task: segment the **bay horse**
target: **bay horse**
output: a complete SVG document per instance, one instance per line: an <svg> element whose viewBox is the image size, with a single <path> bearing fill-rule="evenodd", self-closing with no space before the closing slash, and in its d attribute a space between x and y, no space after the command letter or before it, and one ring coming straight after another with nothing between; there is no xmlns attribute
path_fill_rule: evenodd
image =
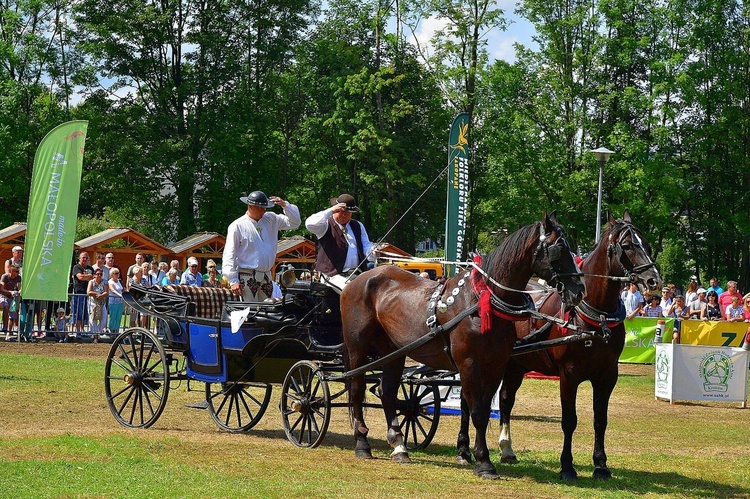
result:
<svg viewBox="0 0 750 499"><path fill-rule="evenodd" d="M642 292L655 290L661 287L662 281L653 261L649 244L641 232L633 225L629 211L625 210L622 219L616 220L609 213L608 224L599 243L581 265L587 292L586 297L570 314L570 323L593 334L593 339L512 356L506 369L500 392L501 431L499 440L502 463L515 463L517 459L511 445L510 419L517 392L527 371L559 376L559 387L562 413L561 424L564 435L564 441L560 459L561 465L560 478L571 481L577 478L572 455L572 437L577 425L576 398L578 387L583 381L590 381L593 391L594 430L595 434L593 455L594 479L607 479L611 477L604 445L610 397L618 379L618 362L625 342L624 306L621 300L622 282L635 282ZM560 300L554 295L549 295L539 309L551 315L561 309ZM553 323L546 339L559 338L573 332ZM519 340L530 333L530 321L515 323ZM534 327L539 329L544 323L535 320Z"/></svg>
<svg viewBox="0 0 750 499"><path fill-rule="evenodd" d="M366 272L348 284L341 294L342 328L350 368L349 403L355 441L355 455L360 458L372 458L362 407L366 389L364 373L371 359L382 359L381 400L388 426L387 440L393 449L391 460L410 462L396 415L397 390L403 373L406 355L432 368L459 372L464 396L468 404L477 435L474 451L476 457L475 474L487 478L497 478L497 472L490 459L485 437L491 401L498 388L515 339L513 320L527 318L533 305L523 291L530 277L535 273L555 286L563 302L572 305L579 303L584 293L584 287L563 232L553 213L544 215L542 221L524 227L510 235L484 259L480 273L461 272L442 285L390 265L382 266Z"/></svg>

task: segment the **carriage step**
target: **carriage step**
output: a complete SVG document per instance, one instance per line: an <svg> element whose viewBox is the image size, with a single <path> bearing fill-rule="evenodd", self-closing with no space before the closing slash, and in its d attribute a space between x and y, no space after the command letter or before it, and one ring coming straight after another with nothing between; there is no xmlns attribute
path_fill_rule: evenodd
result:
<svg viewBox="0 0 750 499"><path fill-rule="evenodd" d="M192 404L184 404L186 405L184 407L188 408L199 409L204 410L208 408L208 403L206 400L202 400Z"/></svg>

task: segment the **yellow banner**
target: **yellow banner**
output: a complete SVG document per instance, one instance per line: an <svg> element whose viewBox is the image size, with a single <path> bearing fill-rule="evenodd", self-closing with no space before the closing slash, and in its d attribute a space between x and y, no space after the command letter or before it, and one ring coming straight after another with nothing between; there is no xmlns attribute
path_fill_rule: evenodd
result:
<svg viewBox="0 0 750 499"><path fill-rule="evenodd" d="M709 321L691 320L687 320L682 323L680 342L682 344L719 346L732 347L741 347L746 333L750 324L742 322Z"/></svg>

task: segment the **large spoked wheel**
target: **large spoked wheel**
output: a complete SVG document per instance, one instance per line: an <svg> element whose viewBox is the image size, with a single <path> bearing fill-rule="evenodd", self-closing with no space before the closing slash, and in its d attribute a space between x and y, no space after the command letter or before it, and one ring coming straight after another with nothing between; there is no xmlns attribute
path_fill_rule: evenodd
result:
<svg viewBox="0 0 750 499"><path fill-rule="evenodd" d="M131 328L119 335L112 343L105 366L105 393L110 410L117 421L124 426L134 428L148 428L159 418L163 411L168 399L170 375L166 354L163 346L154 334L142 328Z"/></svg>
<svg viewBox="0 0 750 499"><path fill-rule="evenodd" d="M397 398L397 416L407 449L412 450L423 449L432 441L437 430L440 416L440 394L437 386L419 385L404 380L400 386Z"/></svg>
<svg viewBox="0 0 750 499"><path fill-rule="evenodd" d="M206 400L208 404L208 410L215 423L221 428L230 432L244 432L249 430L260 421L268 406L272 392L272 385L264 383L253 383L228 382L224 383L206 383Z"/></svg>
<svg viewBox="0 0 750 499"><path fill-rule="evenodd" d="M283 425L287 437L295 446L314 448L321 444L326 432L330 421L330 396L328 384L323 374L316 365L308 361L300 361L293 366L287 374L283 383L280 403Z"/></svg>

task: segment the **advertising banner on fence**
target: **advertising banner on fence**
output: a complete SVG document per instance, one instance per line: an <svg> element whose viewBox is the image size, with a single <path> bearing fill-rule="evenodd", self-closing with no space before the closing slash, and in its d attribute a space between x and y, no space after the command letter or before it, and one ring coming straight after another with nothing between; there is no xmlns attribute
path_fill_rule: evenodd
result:
<svg viewBox="0 0 750 499"><path fill-rule="evenodd" d="M72 121L60 125L47 134L38 147L35 157L28 211L22 294L25 299L67 301L67 292L74 244L84 149L88 121Z"/></svg>
<svg viewBox="0 0 750 499"><path fill-rule="evenodd" d="M469 113L461 113L454 119L450 131L448 149L448 171L447 194L445 240L445 260L450 261L459 261L463 260L466 241L467 212L469 189L469 166L468 161L469 147L468 143L469 123ZM452 265L448 267L448 277L453 276L455 271Z"/></svg>
<svg viewBox="0 0 750 499"><path fill-rule="evenodd" d="M738 348L673 344L663 343L656 345L655 378L655 396L670 400L729 401L738 401L746 404L748 393L748 351Z"/></svg>
<svg viewBox="0 0 750 499"><path fill-rule="evenodd" d="M743 322L707 321L690 320L682 322L680 344L705 345L711 345L729 347L741 347L747 330L750 324Z"/></svg>
<svg viewBox="0 0 750 499"><path fill-rule="evenodd" d="M624 363L653 363L655 358L654 351L654 337L657 320L656 318L638 317L624 321L626 333L625 344L619 360ZM670 342L672 337L672 332L674 325L674 320L670 318L664 318L665 322L663 341Z"/></svg>

